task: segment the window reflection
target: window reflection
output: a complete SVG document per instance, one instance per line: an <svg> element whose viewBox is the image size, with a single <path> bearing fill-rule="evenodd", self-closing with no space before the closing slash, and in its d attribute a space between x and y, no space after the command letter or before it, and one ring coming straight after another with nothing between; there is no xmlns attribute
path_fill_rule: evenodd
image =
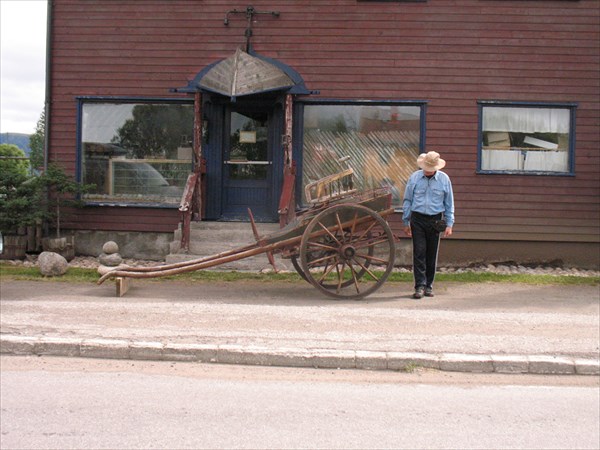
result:
<svg viewBox="0 0 600 450"><path fill-rule="evenodd" d="M131 203L157 203L175 206L179 204L188 175L192 169L193 106L185 104L99 103L82 104L82 182L97 186L94 191L85 195L85 200Z"/></svg>
<svg viewBox="0 0 600 450"><path fill-rule="evenodd" d="M303 185L340 171L346 166L337 161L350 155L348 163L355 171L355 187L362 190L385 186L392 190L394 207L400 207L406 181L416 167L415 162L420 149L421 106L383 105L311 105L304 106Z"/></svg>

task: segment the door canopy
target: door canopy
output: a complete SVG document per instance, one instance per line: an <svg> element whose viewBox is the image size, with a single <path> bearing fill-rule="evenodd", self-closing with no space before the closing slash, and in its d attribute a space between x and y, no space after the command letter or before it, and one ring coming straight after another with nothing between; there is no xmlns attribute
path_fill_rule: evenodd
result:
<svg viewBox="0 0 600 450"><path fill-rule="evenodd" d="M174 92L185 92L189 93L201 91L207 91L230 97L234 100L237 96L242 96L282 90L292 94L310 94L314 92L307 90L302 79L297 72L288 66L276 60L257 55L252 50L248 53L238 48L235 54L225 59L216 62L208 66L198 73L186 87L175 89Z"/></svg>

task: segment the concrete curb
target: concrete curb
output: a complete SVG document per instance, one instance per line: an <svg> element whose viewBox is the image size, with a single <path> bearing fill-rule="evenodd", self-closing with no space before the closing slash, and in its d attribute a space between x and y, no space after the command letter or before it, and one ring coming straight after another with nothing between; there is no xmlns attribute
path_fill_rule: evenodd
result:
<svg viewBox="0 0 600 450"><path fill-rule="evenodd" d="M272 348L252 346L168 343L111 339L86 339L51 337L33 337L13 335L0 335L0 353L4 355L29 355L165 361L187 361L207 363L316 368L410 371L420 367L445 371L475 373L528 374L600 375L600 360L542 355L495 355L444 353L440 354L351 350L287 348Z"/></svg>

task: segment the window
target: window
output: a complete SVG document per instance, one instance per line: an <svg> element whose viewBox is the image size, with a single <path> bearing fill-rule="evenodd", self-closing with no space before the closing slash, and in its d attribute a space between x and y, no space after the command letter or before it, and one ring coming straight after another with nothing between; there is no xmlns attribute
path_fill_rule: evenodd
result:
<svg viewBox="0 0 600 450"><path fill-rule="evenodd" d="M135 204L159 206L178 206L189 174L192 169L192 143L194 114L193 105L173 102L135 102L107 103L100 101L80 101L80 145L81 179L84 184L95 184L95 189L83 197L88 202Z"/></svg>
<svg viewBox="0 0 600 450"><path fill-rule="evenodd" d="M510 103L504 104L480 102L479 171L524 174L569 174L573 172L573 161L575 105L538 105Z"/></svg>
<svg viewBox="0 0 600 450"><path fill-rule="evenodd" d="M424 146L423 139L425 102L378 104L374 102L338 103L307 103L304 108L303 125L303 139L302 186L345 169L347 163L354 171L354 187L365 190L371 188L386 186L392 190L394 207L400 208L406 182L411 173L416 169L415 161ZM350 157L347 161L339 162L346 157Z"/></svg>

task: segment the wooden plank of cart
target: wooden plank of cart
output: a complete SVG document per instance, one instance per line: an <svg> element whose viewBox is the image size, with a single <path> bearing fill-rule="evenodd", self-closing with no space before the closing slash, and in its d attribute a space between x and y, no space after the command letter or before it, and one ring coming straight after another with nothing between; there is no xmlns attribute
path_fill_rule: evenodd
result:
<svg viewBox="0 0 600 450"><path fill-rule="evenodd" d="M259 236L250 210L250 220L257 242L249 245L195 260L153 267L134 267L112 270L99 278L98 285L110 278L117 279L117 295L124 295L129 278L148 278L166 276L210 268L264 253L274 266L273 254L280 254L285 258L290 258L298 273L321 292L336 299L358 299L370 295L382 286L393 269L395 253L394 236L385 218L394 212L391 206L391 193L385 189L376 189L359 192L353 187L353 169L349 168L309 184L305 188L306 198L310 206L304 211L300 211L294 220L277 232L266 236Z"/></svg>

